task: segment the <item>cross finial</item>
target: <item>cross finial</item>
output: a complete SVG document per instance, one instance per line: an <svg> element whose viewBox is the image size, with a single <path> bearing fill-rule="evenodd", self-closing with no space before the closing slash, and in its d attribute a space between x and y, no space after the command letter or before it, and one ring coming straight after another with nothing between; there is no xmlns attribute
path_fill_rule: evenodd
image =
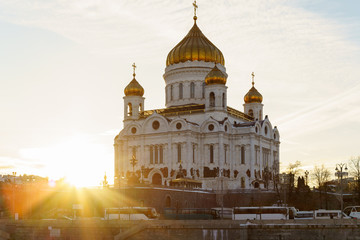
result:
<svg viewBox="0 0 360 240"><path fill-rule="evenodd" d="M255 75L253 71L251 75L252 77L252 86L254 86L254 79Z"/></svg>
<svg viewBox="0 0 360 240"><path fill-rule="evenodd" d="M196 14L196 10L198 7L196 3L196 0L194 0L193 4L194 10L194 17L193 18L196 23L197 18Z"/></svg>
<svg viewBox="0 0 360 240"><path fill-rule="evenodd" d="M135 75L135 70L136 66L134 62L132 65L133 69L133 75L135 78L136 73Z"/></svg>

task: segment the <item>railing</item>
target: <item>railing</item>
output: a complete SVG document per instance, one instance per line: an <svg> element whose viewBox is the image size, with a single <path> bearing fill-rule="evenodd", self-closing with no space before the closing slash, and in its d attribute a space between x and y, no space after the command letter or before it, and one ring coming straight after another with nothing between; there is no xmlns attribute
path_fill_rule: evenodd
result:
<svg viewBox="0 0 360 240"><path fill-rule="evenodd" d="M253 121L254 119L254 118L248 115L246 115L246 114L235 109L228 106L227 108L227 112L231 115L235 117L240 118L247 121Z"/></svg>

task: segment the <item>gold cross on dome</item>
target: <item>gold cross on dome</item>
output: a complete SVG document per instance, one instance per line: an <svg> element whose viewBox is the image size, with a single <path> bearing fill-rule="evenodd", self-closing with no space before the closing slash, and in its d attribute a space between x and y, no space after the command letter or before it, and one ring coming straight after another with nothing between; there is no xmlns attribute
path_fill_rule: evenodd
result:
<svg viewBox="0 0 360 240"><path fill-rule="evenodd" d="M254 87L254 79L255 75L253 71L251 75L252 77L252 84Z"/></svg>
<svg viewBox="0 0 360 240"><path fill-rule="evenodd" d="M196 3L196 0L194 0L193 4L194 10L194 18L196 18L196 10L198 7Z"/></svg>
<svg viewBox="0 0 360 240"><path fill-rule="evenodd" d="M135 76L135 69L137 66L136 67L135 63L132 64L133 70L133 76Z"/></svg>

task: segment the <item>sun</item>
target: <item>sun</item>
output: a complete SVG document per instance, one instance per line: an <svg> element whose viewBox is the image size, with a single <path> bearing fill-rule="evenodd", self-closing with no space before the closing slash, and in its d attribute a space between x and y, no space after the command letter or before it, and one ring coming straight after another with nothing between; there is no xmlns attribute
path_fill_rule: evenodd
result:
<svg viewBox="0 0 360 240"><path fill-rule="evenodd" d="M94 141L94 138L86 135L77 135L69 137L65 140L55 145L42 148L27 149L23 154L25 158L34 159L39 160L43 166L42 175L49 176L49 179L57 179L64 178L67 183L76 187L81 187L100 186L106 172L108 180L112 178L113 169L112 154L112 148Z"/></svg>

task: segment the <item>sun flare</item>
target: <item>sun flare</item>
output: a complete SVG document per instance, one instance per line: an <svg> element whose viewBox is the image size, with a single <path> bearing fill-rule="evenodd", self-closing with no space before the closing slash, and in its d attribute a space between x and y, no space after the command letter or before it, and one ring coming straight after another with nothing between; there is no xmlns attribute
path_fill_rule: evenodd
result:
<svg viewBox="0 0 360 240"><path fill-rule="evenodd" d="M82 135L80 136L73 136L68 139L53 146L50 146L46 148L36 148L24 149L20 152L24 158L38 161L46 166L41 170L43 175L45 175L52 179L57 179L64 178L65 182L76 187L100 186L102 180L103 180L105 171L109 179L111 179L112 169L112 151L102 144L94 143L89 136Z"/></svg>

